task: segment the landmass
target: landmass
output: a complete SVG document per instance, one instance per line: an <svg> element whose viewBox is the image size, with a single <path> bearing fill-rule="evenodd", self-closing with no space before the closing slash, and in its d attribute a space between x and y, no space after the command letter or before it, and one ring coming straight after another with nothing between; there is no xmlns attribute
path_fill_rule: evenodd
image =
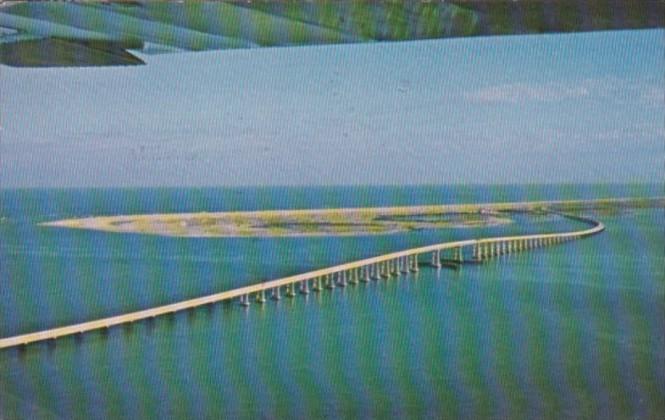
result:
<svg viewBox="0 0 665 420"><path fill-rule="evenodd" d="M329 236L334 235L343 236L394 233L425 229L462 228L496 226L513 222L512 215L517 212L527 212L534 215L552 212L564 212L573 213L585 211L608 214L644 207L665 207L665 197L652 198L625 198L615 199L466 204L363 208L276 210L230 212L211 212L102 216L61 220L42 223L41 226L95 230L120 233L134 233L184 237L224 237Z"/></svg>

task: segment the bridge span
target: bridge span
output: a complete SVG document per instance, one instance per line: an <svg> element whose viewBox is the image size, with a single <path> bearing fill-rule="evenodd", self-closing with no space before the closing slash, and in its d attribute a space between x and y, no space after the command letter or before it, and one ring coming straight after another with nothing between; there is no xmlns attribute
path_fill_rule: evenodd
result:
<svg viewBox="0 0 665 420"><path fill-rule="evenodd" d="M577 231L483 238L448 242L409 249L355 261L282 278L259 283L201 297L138 311L86 322L30 333L0 339L0 349L26 345L37 341L52 340L65 336L106 329L114 326L143 320L232 299L239 299L240 305L249 306L252 300L260 304L264 303L269 299L278 300L282 298L282 289L287 297L341 287L360 282L365 282L418 271L422 256L427 256L430 264L435 267L441 267L442 259L459 263L470 262L482 262L500 255L521 252L582 238L602 232L605 228L602 223L584 217L561 214L561 216L588 224L589 228Z"/></svg>

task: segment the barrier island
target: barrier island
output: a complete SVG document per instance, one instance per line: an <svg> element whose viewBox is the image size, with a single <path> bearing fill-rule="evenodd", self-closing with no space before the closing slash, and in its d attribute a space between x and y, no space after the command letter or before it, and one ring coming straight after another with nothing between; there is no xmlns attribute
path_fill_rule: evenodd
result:
<svg viewBox="0 0 665 420"><path fill-rule="evenodd" d="M66 228L87 229L119 233L133 233L185 237L236 237L343 236L394 233L428 229L485 227L511 223L514 212L528 212L532 215L543 214L554 211L563 212L593 211L607 214L631 208L665 206L665 197L653 198L620 198L593 200L547 201L470 204L451 204L420 206L320 209L244 211L101 216L61 220L42 223L42 226Z"/></svg>

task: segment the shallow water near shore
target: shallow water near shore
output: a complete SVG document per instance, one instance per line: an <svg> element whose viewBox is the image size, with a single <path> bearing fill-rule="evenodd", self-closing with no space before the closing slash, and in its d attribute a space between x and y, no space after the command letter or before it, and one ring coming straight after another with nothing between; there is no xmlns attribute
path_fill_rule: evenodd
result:
<svg viewBox="0 0 665 420"><path fill-rule="evenodd" d="M245 418L378 417L467 418L656 417L665 411L665 273L662 251L665 246L663 208L593 214L608 227L602 235L526 253L501 257L484 264L437 270L423 265L419 273L245 308L226 303L109 330L0 352L0 411L8 418ZM563 218L513 215L515 223L495 227L431 230L375 236L294 238L178 238L37 227L37 223L71 217L139 213L413 205L662 195L663 186L533 186L529 187L461 187L90 190L35 190L1 191L0 250L0 336L4 337L145 308L404 248L449 240L514 233L570 230L581 226Z"/></svg>

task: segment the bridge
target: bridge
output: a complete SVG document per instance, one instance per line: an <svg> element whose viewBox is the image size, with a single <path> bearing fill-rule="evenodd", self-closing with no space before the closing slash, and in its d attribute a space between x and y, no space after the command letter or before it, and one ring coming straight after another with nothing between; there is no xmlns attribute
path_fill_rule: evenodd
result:
<svg viewBox="0 0 665 420"><path fill-rule="evenodd" d="M147 309L86 322L0 339L0 349L8 348L93 331L152 318L219 302L237 299L242 306L249 306L253 301L259 304L265 304L268 299L277 300L281 299L283 294L288 297L335 288L418 271L424 256L431 265L437 268L441 267L443 260L458 263L471 262L482 262L501 255L521 252L583 238L602 232L605 228L603 224L592 219L573 215L559 214L564 217L588 224L589 228L577 231L483 238L448 242L414 248L373 257L255 284L205 296Z"/></svg>

